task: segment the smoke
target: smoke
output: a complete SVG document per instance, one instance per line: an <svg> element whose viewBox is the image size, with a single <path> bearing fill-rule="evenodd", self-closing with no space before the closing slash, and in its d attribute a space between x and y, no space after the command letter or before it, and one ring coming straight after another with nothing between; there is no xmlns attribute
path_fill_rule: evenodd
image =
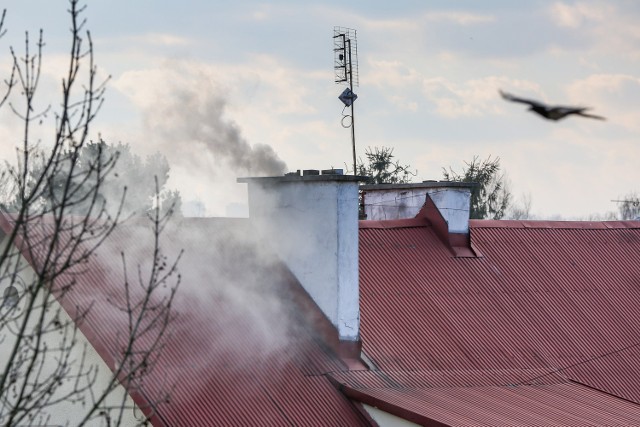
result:
<svg viewBox="0 0 640 427"><path fill-rule="evenodd" d="M186 87L173 87L164 102L157 104L155 108L145 112L144 122L147 129L154 129L154 137L166 148L170 148L172 162L207 167L206 162L223 163L231 169L245 174L264 175L281 175L286 169L286 165L271 147L265 144L251 145L243 138L239 126L225 117L227 101L222 95L213 91L204 90L197 85Z"/></svg>
<svg viewBox="0 0 640 427"><path fill-rule="evenodd" d="M142 111L143 129L149 140L143 143L152 145L155 150L160 149L165 155L169 156L172 163L211 169L212 165L223 166L243 174L272 175L284 173L286 167L285 163L269 145L262 143L250 144L243 136L239 125L228 117L228 92L221 88L210 71L191 68L184 64L168 64L165 69L126 74L116 83L116 87L127 94Z"/></svg>
<svg viewBox="0 0 640 427"><path fill-rule="evenodd" d="M251 366L295 363L306 354L307 343L314 340L298 304L291 293L292 277L273 252L268 242L261 241L247 219L184 218L167 227L160 240L171 260L179 249L185 250L178 266L182 279L173 307L177 316L171 327L171 341L181 343L173 347L175 351L197 352L198 357L184 356L190 361L189 372L200 375L235 369L246 369ZM113 84L127 95L141 112L143 137L140 141L127 140L135 151L158 152L166 156L170 166L168 186L179 190L187 201L196 195L207 204L207 214L213 213L211 207L230 202L246 202L246 184L236 184L236 177L283 175L287 166L271 146L261 143L251 143L244 137L240 125L230 117L230 100L237 104L239 100L220 87L218 81L209 70L187 69L175 64L165 69L124 76ZM125 252L132 265L148 263L148 251L128 244ZM173 379L185 374L184 367L167 364L163 369ZM107 259L118 259L115 252L107 254ZM140 236L133 239L142 242L150 237ZM130 241L131 231L127 228L125 240Z"/></svg>
<svg viewBox="0 0 640 427"><path fill-rule="evenodd" d="M107 139L114 136L124 138L121 142L130 143L134 151L148 154L160 151L168 160L171 168L168 186L180 190L184 202L200 201L205 203L207 215L223 215L225 206L231 203L246 204L246 190L235 183L236 178L244 176L271 176L282 175L287 169L285 163L267 141L248 141L242 131L243 112L242 103L248 102L241 92L250 82L245 78L230 76L211 67L206 67L186 61L167 62L160 68L126 72L114 81L113 87L126 96L140 114L138 136L123 133L121 129L113 127ZM235 89L226 88L222 84L228 84ZM271 113L265 110L265 117ZM235 118L230 117L232 110Z"/></svg>
<svg viewBox="0 0 640 427"><path fill-rule="evenodd" d="M251 347L254 354L265 356L280 352L296 340L307 335L289 291L292 278L286 271L277 257L258 237L248 219L222 218L188 218L171 221L160 236L161 250L169 266L182 253L178 266L178 271L167 284L175 284L179 273L180 277L179 289L172 307L178 315L177 327L193 328L194 324L205 325L213 341L199 343L209 351L205 354L213 354L218 340L228 341L227 347ZM127 221L119 226L112 237L96 249L99 268L109 267L104 273L108 277L109 286L115 286L124 280L120 254L124 254L132 283L141 278L145 283L151 270L153 248L151 224L145 217ZM162 287L155 291L162 295L169 289ZM181 335L197 333L202 331L183 331ZM99 275L96 280L103 281Z"/></svg>

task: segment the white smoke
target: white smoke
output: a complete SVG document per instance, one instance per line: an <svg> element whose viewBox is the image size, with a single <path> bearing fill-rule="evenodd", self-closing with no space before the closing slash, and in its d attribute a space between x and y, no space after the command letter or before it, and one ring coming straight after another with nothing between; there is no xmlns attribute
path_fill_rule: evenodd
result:
<svg viewBox="0 0 640 427"><path fill-rule="evenodd" d="M163 68L128 72L115 80L113 86L128 96L141 114L141 131L137 141L128 140L131 136L124 136L133 148L151 152L159 151L166 156L171 167L169 186L181 191L184 201L200 200L206 204L208 214L222 214L227 203L247 203L242 188L234 183L238 176L271 176L283 174L286 170L286 164L271 147L263 141L250 142L243 136L240 125L229 117L229 91L223 88L212 71L177 62L166 64Z"/></svg>

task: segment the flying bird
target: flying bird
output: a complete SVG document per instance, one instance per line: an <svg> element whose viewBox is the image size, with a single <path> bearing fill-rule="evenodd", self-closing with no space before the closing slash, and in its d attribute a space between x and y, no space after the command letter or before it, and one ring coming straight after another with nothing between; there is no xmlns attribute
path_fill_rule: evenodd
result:
<svg viewBox="0 0 640 427"><path fill-rule="evenodd" d="M584 113L591 108L581 107L553 106L549 106L537 101L520 98L504 92L500 90L500 94L505 100L527 104L530 106L529 110L534 112L549 120L557 121L564 118L569 115L574 115L601 120L606 120L605 117Z"/></svg>

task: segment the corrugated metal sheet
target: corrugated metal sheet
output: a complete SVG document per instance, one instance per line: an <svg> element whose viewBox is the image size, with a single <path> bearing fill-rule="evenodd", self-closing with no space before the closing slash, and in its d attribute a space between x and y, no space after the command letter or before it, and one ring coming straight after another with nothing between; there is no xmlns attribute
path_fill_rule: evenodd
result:
<svg viewBox="0 0 640 427"><path fill-rule="evenodd" d="M163 233L162 242L170 261L185 248L179 268L182 279L173 307L177 316L170 324L166 344L160 358L145 378L140 392L152 402L161 399L165 391L170 391L170 401L158 407L158 424L169 426L295 425L338 426L369 425L351 401L336 389L324 373L346 370L345 365L326 347L296 307L295 294L302 292L300 286L275 258L266 251L258 250L248 222L239 220L185 219L176 227L168 226ZM79 277L80 282L61 299L67 311L94 304L80 327L110 367L115 365L127 326L126 314L116 307L124 303L121 251L125 253L132 292L139 295L138 265L144 281L150 265L152 235L148 225L133 221L117 229L82 269L87 273ZM144 337L139 344L148 345Z"/></svg>
<svg viewBox="0 0 640 427"><path fill-rule="evenodd" d="M508 385L498 372L532 370L532 375L519 381L523 384L541 380L553 373L640 404L640 318L637 314L640 303L640 228L639 222L584 223L513 221L471 221L471 242L483 257L455 259L425 222L416 218L416 224L369 228L366 221L361 222L360 236L361 330L364 351L376 366L385 373L430 371L447 372L465 371L484 372L483 381L491 380L495 386ZM469 376L467 386L477 386L476 380Z"/></svg>
<svg viewBox="0 0 640 427"><path fill-rule="evenodd" d="M623 427L640 426L640 406L577 384L558 384L552 385L500 387L474 387L439 389L365 389L345 388L345 393L355 399L423 425L508 427L506 426L598 426Z"/></svg>
<svg viewBox="0 0 640 427"><path fill-rule="evenodd" d="M547 370L503 370L483 371L463 370L441 371L347 371L331 373L332 378L337 382L346 386L359 389L386 388L394 388L401 389L471 387L485 387L492 386L498 383L511 386L527 381L529 385L544 385L568 382L567 378L557 374L548 374ZM533 381L528 380L535 377L540 377Z"/></svg>

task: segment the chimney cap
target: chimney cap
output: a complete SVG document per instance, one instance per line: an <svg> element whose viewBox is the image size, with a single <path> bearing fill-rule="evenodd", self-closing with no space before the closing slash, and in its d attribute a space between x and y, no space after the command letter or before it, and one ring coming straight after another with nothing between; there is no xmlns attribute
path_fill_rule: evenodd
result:
<svg viewBox="0 0 640 427"><path fill-rule="evenodd" d="M326 169L321 171L322 175L343 175L344 173L343 169L339 169L334 168L330 169Z"/></svg>
<svg viewBox="0 0 640 427"><path fill-rule="evenodd" d="M301 176L294 174L295 175L290 175L270 177L241 177L236 179L237 183L243 183L258 182L266 184L268 183L297 182L318 182L322 181L329 182L364 182L369 178L364 176L330 174L316 175L305 175Z"/></svg>

